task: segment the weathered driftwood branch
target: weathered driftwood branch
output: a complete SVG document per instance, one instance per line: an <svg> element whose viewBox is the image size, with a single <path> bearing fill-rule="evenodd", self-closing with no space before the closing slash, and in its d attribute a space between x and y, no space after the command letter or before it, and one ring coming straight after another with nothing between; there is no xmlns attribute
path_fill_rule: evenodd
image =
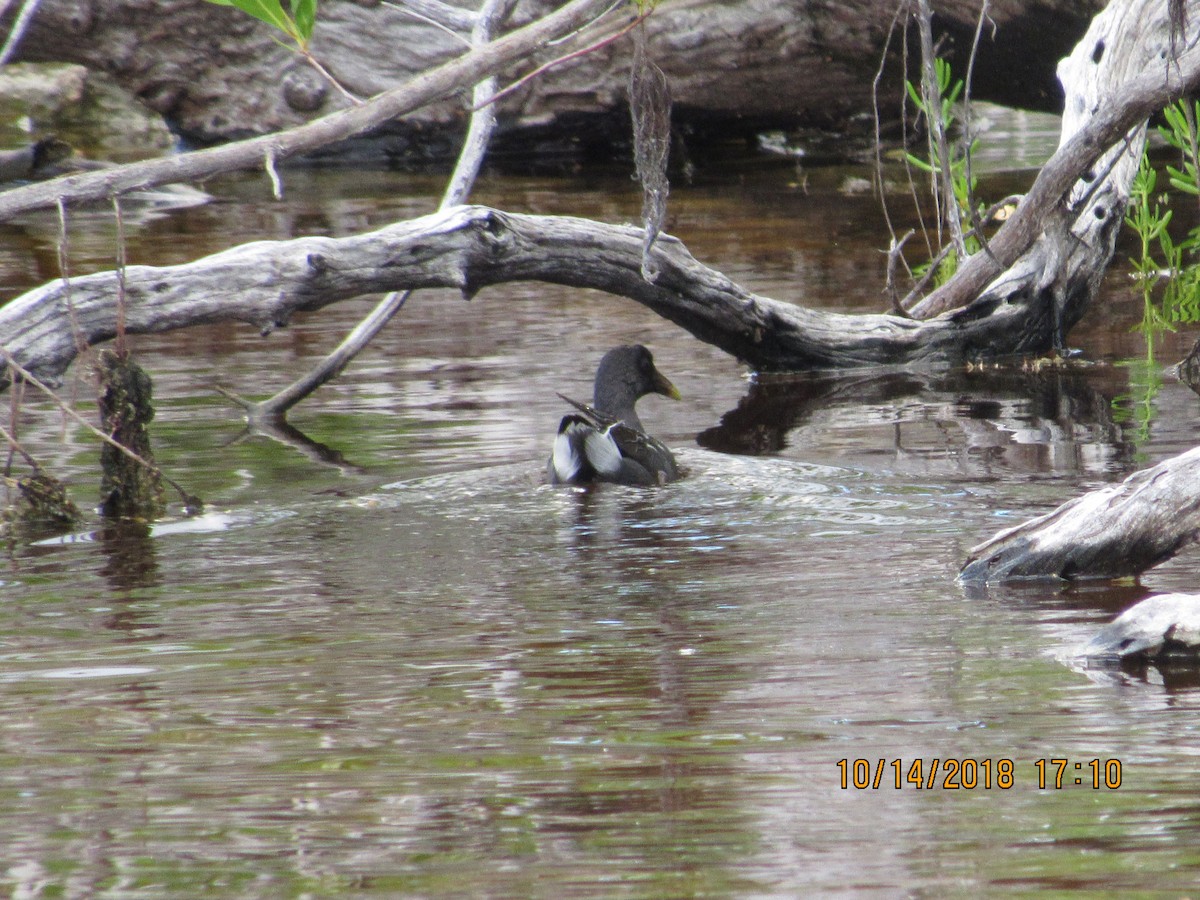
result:
<svg viewBox="0 0 1200 900"><path fill-rule="evenodd" d="M265 331L286 323L294 314L370 293L433 287L456 287L468 298L489 285L533 279L627 296L759 370L833 369L860 366L959 362L981 352L1012 353L1039 347L1045 338L1047 310L1032 310L1016 302L916 321L892 315L849 315L813 310L757 296L695 260L679 240L662 235L651 253L660 275L650 284L641 275L642 229L568 217L521 215L474 206L455 208L345 239L318 237L243 245L187 264L165 267L131 266L125 270L126 330L131 334L163 331L218 321L246 321ZM67 287L60 281L47 284L0 307L0 346L44 379L58 378L73 358L79 343L71 329L74 320L88 345L114 336L117 310L116 274L106 272L73 279L68 289L75 319L69 315Z"/></svg>
<svg viewBox="0 0 1200 900"><path fill-rule="evenodd" d="M1051 512L1004 531L972 550L958 577L965 582L991 582L1025 578L1119 577L1137 574L1167 560L1200 537L1200 447L1130 476L1124 482L1089 492L1062 505Z"/></svg>
<svg viewBox="0 0 1200 900"><path fill-rule="evenodd" d="M464 53L460 57L413 78L410 82L378 95L359 106L343 109L288 131L207 149L50 180L0 193L0 221L33 209L55 206L60 200L66 203L103 199L125 192L168 183L203 179L219 173L263 166L361 134L479 82L546 45L550 41L574 31L599 16L611 6L611 0L573 0L560 9L516 31Z"/></svg>
<svg viewBox="0 0 1200 900"><path fill-rule="evenodd" d="M222 389L223 393L244 408L248 422L259 423L281 420L292 407L340 374L401 309L412 294L408 291L391 291L382 298L376 306L343 340L338 346L301 377L265 400L252 402ZM473 112L456 166L450 177L439 208L444 209L465 203L481 167L496 122L495 105L491 103L497 88L497 79L493 76L481 80L472 90ZM485 46L510 13L517 0L485 0L474 20L470 41L472 46Z"/></svg>
<svg viewBox="0 0 1200 900"><path fill-rule="evenodd" d="M973 254L950 281L909 310L916 317L927 317L974 302L994 302L1010 290L1012 267L1021 267L1027 274L1025 290L1048 291L1056 297L1063 332L1077 321L1109 259L1144 144L1144 122L1166 105L1200 86L1200 50L1182 35L1174 39L1166 0L1114 0L1093 22L1086 36L1058 67L1066 98L1059 149L1045 165L1014 213L988 242L988 251ZM1200 5L1189 1L1189 35L1195 35ZM1176 49L1187 51L1175 58Z"/></svg>
<svg viewBox="0 0 1200 900"><path fill-rule="evenodd" d="M1080 655L1096 662L1148 663L1157 665L1184 664L1194 666L1200 661L1200 595L1173 593L1149 597L1127 610L1097 633L1089 643L1081 648Z"/></svg>

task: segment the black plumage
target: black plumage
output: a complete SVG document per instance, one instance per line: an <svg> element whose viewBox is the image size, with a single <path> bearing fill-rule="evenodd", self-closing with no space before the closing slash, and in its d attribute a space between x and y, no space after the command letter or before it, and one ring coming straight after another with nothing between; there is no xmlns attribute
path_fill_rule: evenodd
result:
<svg viewBox="0 0 1200 900"><path fill-rule="evenodd" d="M658 393L674 399L680 399L679 391L655 368L651 352L639 344L614 348L604 355L597 370L591 407L559 395L579 411L562 417L548 466L549 479L554 484L600 481L637 485L663 484L678 478L679 472L673 454L662 442L646 433L635 409L636 401L649 393Z"/></svg>

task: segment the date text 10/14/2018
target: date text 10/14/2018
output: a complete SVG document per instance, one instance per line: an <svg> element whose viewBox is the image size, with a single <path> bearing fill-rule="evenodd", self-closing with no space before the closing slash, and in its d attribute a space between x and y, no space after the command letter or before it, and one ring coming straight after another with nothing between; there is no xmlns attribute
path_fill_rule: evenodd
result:
<svg viewBox="0 0 1200 900"><path fill-rule="evenodd" d="M932 789L953 790L994 789L1009 790L1024 781L1012 759L933 758L929 759L843 759L836 762L841 789ZM1027 783L1043 790L1073 787L1115 790L1122 785L1122 765L1119 759L1094 758L1078 762L1065 758L1043 758L1024 765L1029 778Z"/></svg>

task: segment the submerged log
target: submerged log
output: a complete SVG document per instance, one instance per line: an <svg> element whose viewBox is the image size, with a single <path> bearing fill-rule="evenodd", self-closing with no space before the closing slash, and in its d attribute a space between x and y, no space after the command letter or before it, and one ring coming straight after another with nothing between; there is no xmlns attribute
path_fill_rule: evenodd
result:
<svg viewBox="0 0 1200 900"><path fill-rule="evenodd" d="M962 582L993 582L1025 578L1123 577L1137 574L1167 560L1200 537L1200 447L1133 474L1123 482L1098 489L1066 502L1051 512L1001 532L972 550L958 577Z"/></svg>
<svg viewBox="0 0 1200 900"><path fill-rule="evenodd" d="M4 533L6 528L15 526L28 531L40 531L59 532L71 527L82 519L80 511L70 498L63 483L58 479L39 469L29 476L17 479L5 479L18 489L17 501L0 513L0 534Z"/></svg>
<svg viewBox="0 0 1200 900"><path fill-rule="evenodd" d="M1098 662L1200 664L1200 595L1175 593L1149 597L1127 610L1097 633L1081 652L1082 656Z"/></svg>

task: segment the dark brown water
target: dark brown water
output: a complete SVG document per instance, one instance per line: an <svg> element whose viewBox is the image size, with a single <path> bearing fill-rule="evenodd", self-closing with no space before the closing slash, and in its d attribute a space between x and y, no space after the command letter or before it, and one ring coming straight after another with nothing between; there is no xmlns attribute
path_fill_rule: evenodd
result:
<svg viewBox="0 0 1200 900"><path fill-rule="evenodd" d="M1000 891L1186 895L1200 876L1200 799L1195 791L1200 703L1194 679L1084 671L1070 657L1101 623L1150 591L1196 589L1200 564L1192 552L1131 584L1036 585L966 592L953 579L968 549L1001 528L1198 442L1199 398L1144 362L1138 303L1118 272L1091 320L1070 336L1091 364L1064 371L896 372L749 381L736 363L627 300L535 284L488 289L469 305L450 292L420 294L352 370L293 414L309 446L248 434L213 384L260 396L283 385L335 344L369 304L345 303L267 337L235 324L136 340L140 360L155 376L159 462L210 505L205 516L8 544L0 582L0 880L14 897L478 897L974 896ZM694 184L674 186L672 228L699 258L760 293L836 310L879 310L885 239L874 200L841 189L865 172L758 164L702 170ZM261 176L213 182L217 203L130 225L133 261L175 263L252 238L352 233L432 209L440 182L390 173L292 172L285 202L270 202ZM539 480L561 408L555 390L586 397L595 361L609 345L644 341L686 400L646 399L642 418L678 450L689 477L662 490L549 488ZM505 208L634 220L639 201L627 176L488 180L476 198ZM96 445L49 407L31 400L21 414L30 450L71 479L79 503L94 503ZM55 276L52 222L6 232L0 258L9 294ZM112 227L95 215L72 229L73 262L80 272L113 259ZM1173 362L1191 343L1186 334L1166 336L1157 359ZM89 380L80 373L72 389L88 404Z"/></svg>

